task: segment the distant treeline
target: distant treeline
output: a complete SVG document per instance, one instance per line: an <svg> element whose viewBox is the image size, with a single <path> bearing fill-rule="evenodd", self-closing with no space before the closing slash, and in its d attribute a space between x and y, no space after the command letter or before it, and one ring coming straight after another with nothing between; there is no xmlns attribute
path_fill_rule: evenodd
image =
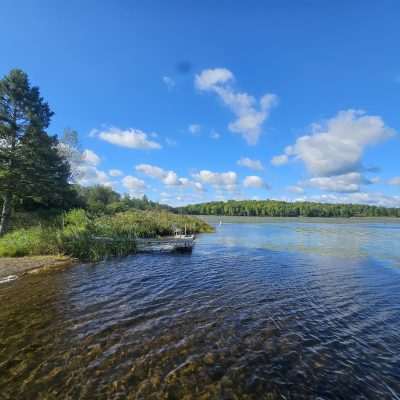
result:
<svg viewBox="0 0 400 400"><path fill-rule="evenodd" d="M254 216L277 217L400 217L400 208L388 208L376 206L356 204L330 204L310 202L288 202L271 200L257 201L236 201L232 200L224 202L212 202L190 205L179 208L179 212L194 215L214 215L237 216Z"/></svg>

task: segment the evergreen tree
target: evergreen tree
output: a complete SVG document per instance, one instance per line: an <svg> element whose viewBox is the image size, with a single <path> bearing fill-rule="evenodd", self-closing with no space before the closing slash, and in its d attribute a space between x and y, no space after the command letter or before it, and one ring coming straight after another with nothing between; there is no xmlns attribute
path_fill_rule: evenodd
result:
<svg viewBox="0 0 400 400"><path fill-rule="evenodd" d="M13 70L0 81L0 192L2 199L2 208L0 226L0 235L6 233L9 226L13 204L17 200L22 201L28 199L50 207L65 207L65 201L73 196L68 180L70 172L68 162L60 156L57 148L58 142L57 137L50 137L46 132L53 114L48 105L40 95L39 89L30 85L27 74L20 70Z"/></svg>

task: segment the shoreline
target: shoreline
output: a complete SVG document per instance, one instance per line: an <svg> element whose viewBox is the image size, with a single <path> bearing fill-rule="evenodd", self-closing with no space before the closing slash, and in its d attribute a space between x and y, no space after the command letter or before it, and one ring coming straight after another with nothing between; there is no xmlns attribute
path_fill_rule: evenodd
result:
<svg viewBox="0 0 400 400"><path fill-rule="evenodd" d="M57 255L58 256L50 255L44 256L35 256L13 257L0 257L0 280L12 276L20 277L26 274L30 274L54 270L58 270L78 264L79 260L67 256Z"/></svg>
<svg viewBox="0 0 400 400"><path fill-rule="evenodd" d="M262 222L269 222L273 223L278 222L291 222L295 221L309 223L314 223L323 222L330 223L334 222L343 223L362 223L375 222L379 221L393 223L400 223L400 217L314 217L294 216L290 217L274 216L248 216L240 215L236 216L224 215L198 214L194 216L208 223L213 223L221 221L229 221L241 222L250 221L253 223Z"/></svg>

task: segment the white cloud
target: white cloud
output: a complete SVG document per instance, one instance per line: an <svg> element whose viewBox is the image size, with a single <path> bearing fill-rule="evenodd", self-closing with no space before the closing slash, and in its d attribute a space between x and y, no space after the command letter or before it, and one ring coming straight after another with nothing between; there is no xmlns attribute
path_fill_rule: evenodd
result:
<svg viewBox="0 0 400 400"><path fill-rule="evenodd" d="M340 195L330 194L326 194L311 196L304 196L300 198L294 199L294 201L310 201L327 203L350 204L363 204L380 206L385 207L400 207L400 196L389 196L382 193L376 192L359 192L355 193Z"/></svg>
<svg viewBox="0 0 400 400"><path fill-rule="evenodd" d="M106 130L102 131L98 131L94 134L101 139L112 144L133 149L159 149L162 147L161 144L153 140L149 139L149 136L154 137L152 133L148 134L138 129L131 128L126 130L122 130L115 127L111 127Z"/></svg>
<svg viewBox="0 0 400 400"><path fill-rule="evenodd" d="M304 181L304 185L314 187L323 190L332 192L345 193L351 193L360 191L360 186L363 184L372 184L373 182L365 178L361 173L357 172L351 172L349 173L340 175L325 177L314 177L305 182Z"/></svg>
<svg viewBox="0 0 400 400"><path fill-rule="evenodd" d="M167 86L168 90L172 90L175 86L176 84L174 80L170 77L168 76L164 76L163 75L162 80L166 86Z"/></svg>
<svg viewBox="0 0 400 400"><path fill-rule="evenodd" d="M122 180L122 185L132 193L141 193L146 189L146 185L144 181L133 176L127 175L129 176L125 176Z"/></svg>
<svg viewBox="0 0 400 400"><path fill-rule="evenodd" d="M246 176L243 182L243 186L247 188L267 188L268 186L263 180L263 179L258 176Z"/></svg>
<svg viewBox="0 0 400 400"><path fill-rule="evenodd" d="M165 187L165 190L159 193L159 202L164 203L174 206L192 203L198 203L204 200L204 192L200 191L188 192L185 187L178 188L172 187Z"/></svg>
<svg viewBox="0 0 400 400"><path fill-rule="evenodd" d="M396 177L394 177L387 182L391 185L400 185L400 176Z"/></svg>
<svg viewBox="0 0 400 400"><path fill-rule="evenodd" d="M264 169L263 165L262 165L261 161L257 160L253 160L249 158L245 157L242 157L241 159L237 161L237 164L240 166L249 168L254 170L258 170L260 171Z"/></svg>
<svg viewBox="0 0 400 400"><path fill-rule="evenodd" d="M189 124L188 130L191 134L196 135L198 135L199 134L201 130L201 126L198 124L191 124L190 126Z"/></svg>
<svg viewBox="0 0 400 400"><path fill-rule="evenodd" d="M274 156L271 160L271 164L272 164L275 166L279 166L283 165L287 163L289 159L287 155L285 154L281 154L283 155Z"/></svg>
<svg viewBox="0 0 400 400"><path fill-rule="evenodd" d="M210 133L210 138L215 139L213 140L217 140L220 139L221 135L217 132L213 130Z"/></svg>
<svg viewBox="0 0 400 400"><path fill-rule="evenodd" d="M364 111L349 110L345 111L341 111L334 117L328 120L322 125L314 124L310 133L299 138L293 146L289 146L285 149L285 153L272 159L272 163L276 165L282 165L291 158L302 160L310 174L315 177L325 177L344 174L362 170L362 156L364 151L367 146L380 142L388 138L394 134L394 130L386 126L381 117L366 115Z"/></svg>
<svg viewBox="0 0 400 400"><path fill-rule="evenodd" d="M98 185L107 186L111 187L113 184L106 172L102 171L98 169L95 166L85 163L76 166L77 175L76 173L76 180L80 185L85 186L89 186Z"/></svg>
<svg viewBox="0 0 400 400"><path fill-rule="evenodd" d="M170 138L166 138L165 141L167 145L172 147L177 145L177 141L174 141L176 140Z"/></svg>
<svg viewBox="0 0 400 400"><path fill-rule="evenodd" d="M110 169L108 172L108 174L112 177L118 177L123 175L123 172L117 169Z"/></svg>
<svg viewBox="0 0 400 400"><path fill-rule="evenodd" d="M166 171L161 168L160 167L148 164L140 164L136 166L136 170L150 177L158 179L164 179L166 172Z"/></svg>
<svg viewBox="0 0 400 400"><path fill-rule="evenodd" d="M185 193L177 195L172 193L161 193L159 197L159 202L163 204L167 204L173 206L179 206L186 205L192 203L198 203L204 201L204 198L200 197L196 194L191 194Z"/></svg>
<svg viewBox="0 0 400 400"><path fill-rule="evenodd" d="M186 180L182 180L184 181L180 180L185 178L178 178L178 175L173 171L166 171L166 174L164 178L163 177L163 182L165 185L174 186L178 186L183 184L186 183Z"/></svg>
<svg viewBox="0 0 400 400"><path fill-rule="evenodd" d="M231 171L220 173L210 171L206 170L202 170L194 175L193 173L193 178L198 181L204 184L209 184L220 190L225 190L232 191L236 190L237 180L237 174Z"/></svg>
<svg viewBox="0 0 400 400"><path fill-rule="evenodd" d="M70 164L72 173L72 181L83 186L91 186L95 185L112 186L113 183L107 173L96 168L101 161L101 159L94 151L87 149L82 152L79 150L77 146L66 143L60 142L58 146L58 150L63 157L66 157Z"/></svg>
<svg viewBox="0 0 400 400"><path fill-rule="evenodd" d="M273 94L266 94L258 101L252 96L244 92L238 92L233 89L231 84L234 80L234 75L227 68L204 69L200 74L195 76L195 84L196 88L202 91L208 91L216 93L227 107L235 114L236 120L232 122L228 125L229 130L235 133L241 134L248 143L252 145L256 144L261 133L262 124L269 116L271 108L277 104L277 96Z"/></svg>
<svg viewBox="0 0 400 400"><path fill-rule="evenodd" d="M192 181L187 178L177 176L177 173L171 170L165 170L157 166L149 164L140 164L136 166L136 170L141 173L152 178L160 180L164 185L169 186L180 186L189 188L193 188L199 191L203 191L203 186L200 184Z"/></svg>
<svg viewBox="0 0 400 400"><path fill-rule="evenodd" d="M234 80L234 76L233 76L232 72L225 68L217 68L213 69L208 69L201 71L200 75L196 75L195 80L195 84L198 89L206 91L209 90L217 85L220 85L228 82Z"/></svg>
<svg viewBox="0 0 400 400"><path fill-rule="evenodd" d="M99 132L99 130L94 128L95 129L91 129L88 136L92 138L95 137L96 137L96 136Z"/></svg>
<svg viewBox="0 0 400 400"><path fill-rule="evenodd" d="M83 151L82 156L83 161L91 165L96 166L101 162L101 160L99 156L93 151L89 149L87 149Z"/></svg>
<svg viewBox="0 0 400 400"><path fill-rule="evenodd" d="M301 186L293 185L295 186L291 186L287 187L287 190L293 193L297 193L300 194L304 193L304 188L300 187Z"/></svg>
<svg viewBox="0 0 400 400"><path fill-rule="evenodd" d="M206 191L205 190L203 186L202 183L198 182L194 182L193 184L194 184L195 189L199 191L200 192Z"/></svg>

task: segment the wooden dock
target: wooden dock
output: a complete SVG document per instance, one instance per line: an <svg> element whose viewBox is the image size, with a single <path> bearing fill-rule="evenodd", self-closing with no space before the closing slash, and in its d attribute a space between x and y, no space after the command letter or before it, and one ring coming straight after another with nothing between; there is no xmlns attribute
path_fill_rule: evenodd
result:
<svg viewBox="0 0 400 400"><path fill-rule="evenodd" d="M136 238L132 239L136 245L136 249L138 252L159 251L171 251L188 252L192 251L194 245L195 237L194 235L177 235L173 236L156 238ZM94 237L93 239L100 241L112 242L118 239L116 239L105 237Z"/></svg>
<svg viewBox="0 0 400 400"><path fill-rule="evenodd" d="M145 239L140 238L136 239L137 251L174 251L189 252L193 249L195 239L194 235L182 235L178 236L173 236L162 238L157 239L153 238Z"/></svg>

